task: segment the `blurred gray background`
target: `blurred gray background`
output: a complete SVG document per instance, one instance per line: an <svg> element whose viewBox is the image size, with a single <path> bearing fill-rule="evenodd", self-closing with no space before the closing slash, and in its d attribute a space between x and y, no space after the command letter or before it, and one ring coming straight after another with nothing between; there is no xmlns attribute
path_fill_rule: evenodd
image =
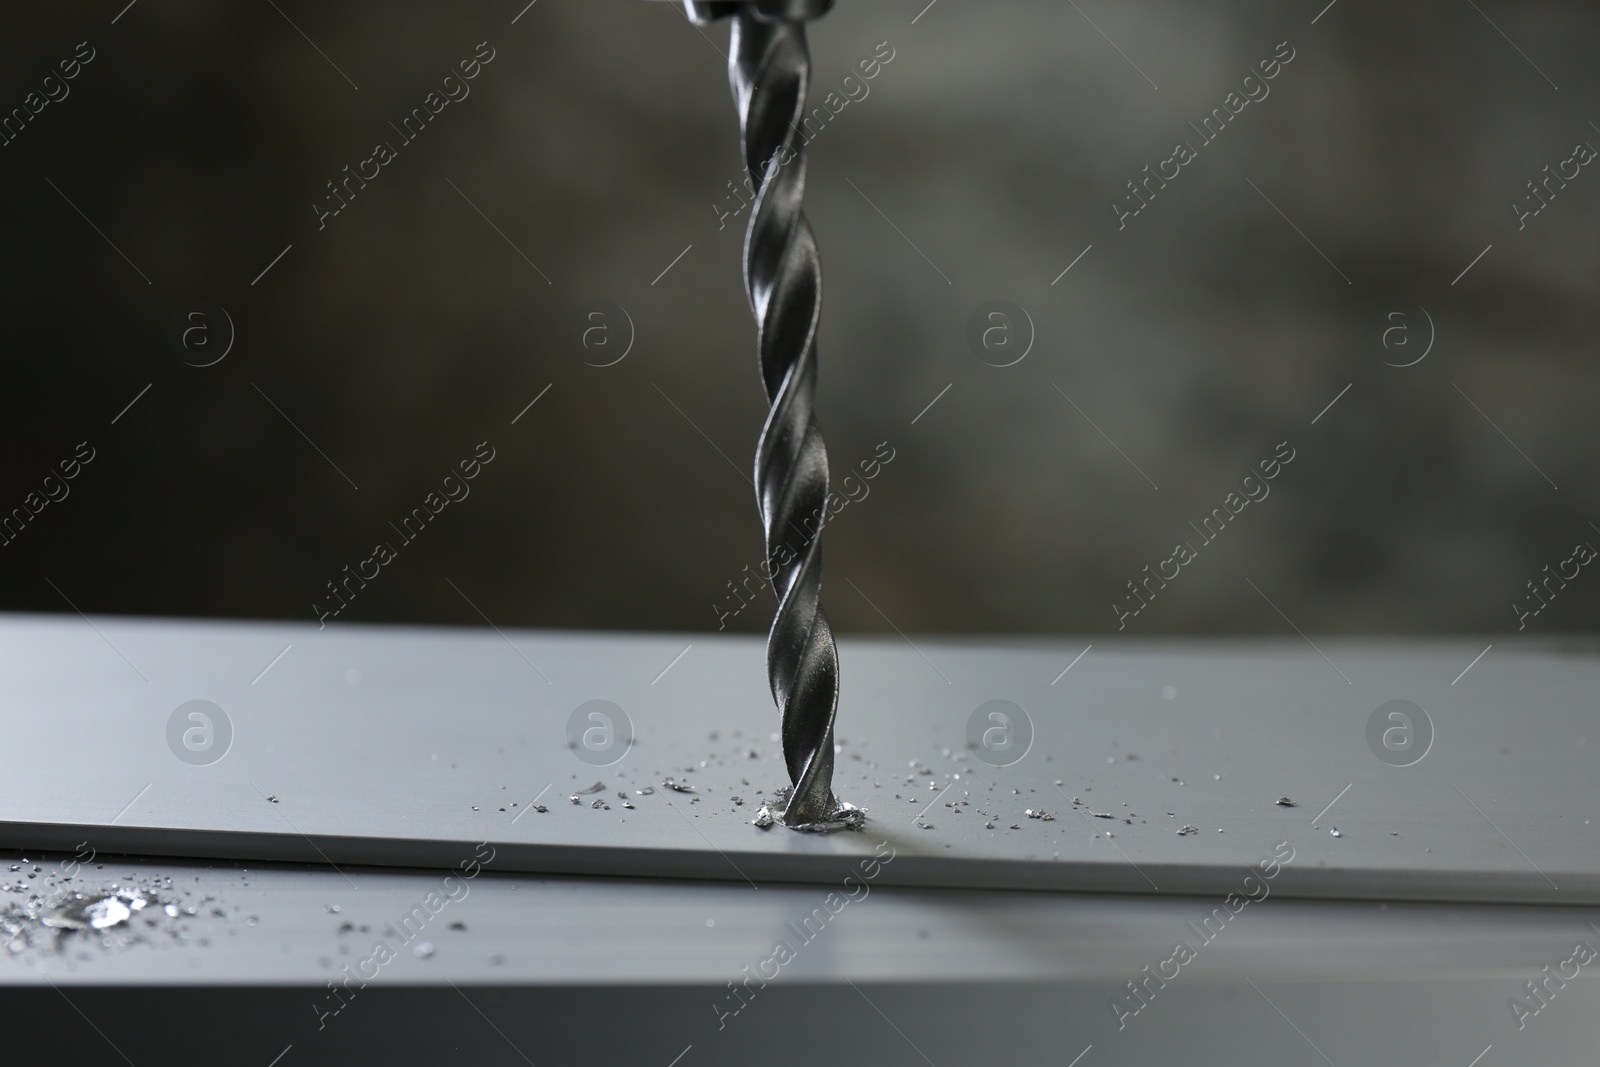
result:
<svg viewBox="0 0 1600 1067"><path fill-rule="evenodd" d="M837 480L886 442L895 456L827 529L825 605L840 631L1115 632L1126 583L1160 562L1281 441L1296 452L1270 487L1126 626L1140 633L1305 632L1515 631L1527 584L1600 537L1594 406L1600 174L1586 165L1520 230L1510 202L1600 134L1593 52L1600 15L1583 3L1171 2L847 0L810 31L814 96L853 94L810 144L808 209L825 265L819 410ZM5 609L312 619L329 583L388 540L399 552L335 620L760 632L770 617L769 592L735 615L728 585L762 557L749 462L764 412L738 258L747 211L719 221L740 166L723 25L697 30L674 4L613 0L305 4L112 0L7 10L0 40L0 109L19 107L86 40L95 57L0 150L11 356L0 396L0 512L21 506L82 440L96 457L1 550ZM485 41L495 58L323 228L312 206L454 70ZM993 367L968 346L968 319L991 299L1024 308L1035 337L1021 363ZM496 458L411 544L392 529L485 440ZM1110 203L1181 139L1199 155L1120 231ZM1210 145L1191 130L1283 42L1295 55ZM1596 625L1600 577L1581 572L1526 626L1547 633ZM237 337L222 361L227 324L212 311L186 350L170 329L198 300L226 309ZM844 80L875 53L893 56L866 82ZM603 351L590 313L611 306Z"/></svg>

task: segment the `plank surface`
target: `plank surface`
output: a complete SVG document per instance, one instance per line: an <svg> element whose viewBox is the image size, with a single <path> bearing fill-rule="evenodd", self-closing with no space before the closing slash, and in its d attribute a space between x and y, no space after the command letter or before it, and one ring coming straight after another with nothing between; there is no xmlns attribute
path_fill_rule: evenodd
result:
<svg viewBox="0 0 1600 1067"><path fill-rule="evenodd" d="M489 841L499 871L834 884L893 849L894 861L871 868L877 885L1179 894L1249 894L1268 868L1280 897L1600 904L1596 700L1600 663L1592 643L1499 644L1475 663L1486 642L1095 642L1015 643L844 639L837 792L870 813L864 832L817 836L750 824L763 794L785 783L758 638L614 635L38 616L0 618L8 767L0 782L0 840L18 847L266 860L456 868ZM1396 699L1413 702L1432 726L1424 756L1406 767L1368 736L1373 715ZM569 719L597 699L625 710L633 742L595 756L568 743ZM1012 740L1033 734L1022 758L982 745L992 701L1005 701ZM223 715L189 719L190 701L210 701ZM1417 745L1427 731L1421 720L1404 724Z"/></svg>

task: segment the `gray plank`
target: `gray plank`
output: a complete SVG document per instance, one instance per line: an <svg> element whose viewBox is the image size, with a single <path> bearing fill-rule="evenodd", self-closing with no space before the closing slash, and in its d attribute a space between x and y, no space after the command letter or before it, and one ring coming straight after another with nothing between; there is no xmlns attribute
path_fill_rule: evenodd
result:
<svg viewBox="0 0 1600 1067"><path fill-rule="evenodd" d="M1591 642L1501 643L1461 676L1487 642L1171 642L1101 639L1078 661L1084 642L844 641L838 792L870 812L865 832L816 836L750 825L760 794L784 783L758 639L696 635L632 635L11 616L0 621L9 765L0 785L0 840L15 846L205 857L450 867L490 841L500 871L835 884L885 847L896 856L876 874L880 885L1219 895L1238 891L1276 848L1294 850L1271 884L1278 896L1584 904L1600 903L1594 697L1600 666ZM632 719L635 741L617 764L591 767L567 744L567 721L579 704L612 700ZM1400 698L1424 708L1436 734L1425 757L1408 767L1386 764L1368 745L1367 724L1378 706ZM1035 735L1025 757L1010 767L991 767L966 740L974 709L998 698L1022 707ZM182 762L168 745L168 721L181 704L214 701L233 727L226 756L204 766ZM599 780L607 790L570 804L568 793ZM694 785L693 795L664 789L668 776Z"/></svg>

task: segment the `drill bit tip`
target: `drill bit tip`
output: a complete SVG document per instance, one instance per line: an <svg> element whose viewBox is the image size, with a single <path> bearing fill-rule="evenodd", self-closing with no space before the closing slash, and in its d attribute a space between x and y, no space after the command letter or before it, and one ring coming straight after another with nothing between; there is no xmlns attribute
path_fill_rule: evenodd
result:
<svg viewBox="0 0 1600 1067"><path fill-rule="evenodd" d="M780 821L791 829L806 832L829 832L838 830L863 828L867 820L866 811L850 803L833 798L830 810L817 817L790 818L790 810L793 806L790 802L792 790L785 787L775 791L771 800L761 805L752 821L753 825L765 829Z"/></svg>

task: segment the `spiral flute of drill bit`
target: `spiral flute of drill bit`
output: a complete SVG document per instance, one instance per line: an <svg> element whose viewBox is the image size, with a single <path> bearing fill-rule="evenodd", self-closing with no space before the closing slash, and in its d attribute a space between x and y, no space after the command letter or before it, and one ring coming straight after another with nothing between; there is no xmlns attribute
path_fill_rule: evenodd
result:
<svg viewBox="0 0 1600 1067"><path fill-rule="evenodd" d="M757 324L760 369L770 408L758 442L755 473L769 569L779 601L766 648L769 685L781 714L783 751L792 786L781 819L793 828L827 828L859 821L860 811L837 801L833 794L834 726L840 679L834 637L820 602L821 572L820 525L804 526L800 520L826 514L828 467L824 442L815 418L816 340L821 294L820 263L812 231L800 208L805 176L803 141L799 131L810 73L802 22L762 21L743 11L734 20L729 75L739 113L746 166L757 191L744 245L744 283Z"/></svg>

